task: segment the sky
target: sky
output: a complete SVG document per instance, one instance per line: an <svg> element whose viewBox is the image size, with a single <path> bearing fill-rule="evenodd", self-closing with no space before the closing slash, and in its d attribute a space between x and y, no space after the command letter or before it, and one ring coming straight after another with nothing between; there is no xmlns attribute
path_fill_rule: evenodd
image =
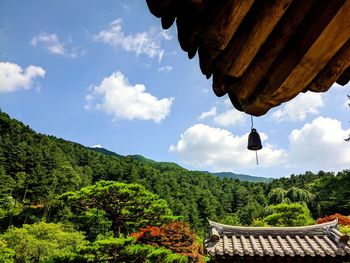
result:
<svg viewBox="0 0 350 263"><path fill-rule="evenodd" d="M217 98L211 88L211 79L207 80L200 72L197 56L191 61L179 46L175 25L165 31L161 29L160 21L149 12L145 1L135 0L77 0L73 1L63 0L0 0L0 108L11 116L25 123L36 131L79 143L86 146L102 147L123 155L139 154L157 161L175 162L188 169L215 172L227 171L257 176L278 177L310 171L339 171L350 168L350 144L344 141L350 132L349 84L345 86L335 85L325 94L310 93L300 94L293 100L271 110L265 115L254 119L254 125L262 137L263 149L258 152L259 166L255 160L255 152L247 150L247 140L251 125L250 116L234 109L227 97Z"/></svg>

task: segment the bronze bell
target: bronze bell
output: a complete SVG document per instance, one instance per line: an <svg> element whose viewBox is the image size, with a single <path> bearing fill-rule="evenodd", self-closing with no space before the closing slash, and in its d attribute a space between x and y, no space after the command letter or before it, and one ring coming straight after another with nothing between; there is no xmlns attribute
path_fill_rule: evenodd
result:
<svg viewBox="0 0 350 263"><path fill-rule="evenodd" d="M248 140L248 144L247 148L250 150L254 150L256 151L262 149L262 145L260 137L258 133L255 128L252 128L251 130L251 134L250 132Z"/></svg>

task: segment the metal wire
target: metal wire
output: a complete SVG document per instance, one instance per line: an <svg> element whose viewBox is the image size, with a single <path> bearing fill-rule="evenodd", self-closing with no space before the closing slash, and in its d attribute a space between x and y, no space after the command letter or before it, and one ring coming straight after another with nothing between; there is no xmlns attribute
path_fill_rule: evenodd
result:
<svg viewBox="0 0 350 263"><path fill-rule="evenodd" d="M252 130L254 125L253 120L253 116L251 115L250 114L251 118L251 128ZM256 164L259 165L258 156L257 150L256 152L255 150L256 156Z"/></svg>

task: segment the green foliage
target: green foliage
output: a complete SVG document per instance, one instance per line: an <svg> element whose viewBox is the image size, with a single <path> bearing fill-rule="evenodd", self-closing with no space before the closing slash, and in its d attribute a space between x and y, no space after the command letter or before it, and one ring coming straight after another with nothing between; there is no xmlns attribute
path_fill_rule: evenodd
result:
<svg viewBox="0 0 350 263"><path fill-rule="evenodd" d="M258 219L254 219L252 222L251 226L256 227L267 227L268 225L264 219L256 218Z"/></svg>
<svg viewBox="0 0 350 263"><path fill-rule="evenodd" d="M278 187L271 190L268 195L269 204L275 204L286 203L290 203L290 201L288 197L287 196L287 190L284 189L280 187Z"/></svg>
<svg viewBox="0 0 350 263"><path fill-rule="evenodd" d="M298 202L308 204L312 202L315 196L308 191L307 190L296 187L292 186L294 187L289 188L286 194L286 197L292 202Z"/></svg>
<svg viewBox="0 0 350 263"><path fill-rule="evenodd" d="M120 263L137 263L141 262L150 263L156 262L163 263L188 263L188 258L182 255L173 253L172 251L161 247L155 247L143 244L136 244L134 238L108 238L101 240L97 240L79 248L77 254L73 255L63 255L55 258L55 262L104 262L102 261Z"/></svg>
<svg viewBox="0 0 350 263"><path fill-rule="evenodd" d="M1 262L6 263L13 263L14 261L15 251L7 246L7 245L4 241L0 240L0 258Z"/></svg>
<svg viewBox="0 0 350 263"><path fill-rule="evenodd" d="M251 225L251 224L255 218L256 219L262 217L265 213L265 207L256 202L251 202L246 205L238 209L237 214L241 223L244 225Z"/></svg>
<svg viewBox="0 0 350 263"><path fill-rule="evenodd" d="M113 232L111 231L112 227L112 221L108 219L105 211L95 208L91 208L80 212L76 214L70 213L70 216L68 216L69 221L74 222L75 227L80 230L86 232L86 238L91 241L95 240L97 238L113 236Z"/></svg>
<svg viewBox="0 0 350 263"><path fill-rule="evenodd" d="M345 226L341 225L339 228L340 232L347 235L350 235L350 226Z"/></svg>
<svg viewBox="0 0 350 263"><path fill-rule="evenodd" d="M299 203L293 203L289 204L281 203L281 204L270 206L269 209L270 214L263 219L268 225L273 226L301 226L314 224L315 222L310 215L310 211L306 206Z"/></svg>
<svg viewBox="0 0 350 263"><path fill-rule="evenodd" d="M6 114L0 112L0 185L5 189L0 191L5 195L10 195L18 206L24 208L12 214L6 214L2 212L3 216L0 220L1 227L5 229L10 225L20 226L24 223L32 223L45 219L46 221L67 220L74 214L68 207L64 208L66 215L62 217L63 210L57 211L58 197L67 191L73 192L100 180L108 180L126 183L137 183L166 200L174 214L182 217L200 232L206 232L207 217L213 220L217 220L247 205L246 200L258 200L259 204L263 205L265 197L265 184L243 183L237 180L218 178L205 173L189 171L173 163L160 163L137 156L125 157L108 153L100 153L74 143L36 133L28 127L17 121L12 119ZM98 213L98 219L94 216L90 217L86 214L86 219L95 227L86 226L81 229L87 232L90 240L94 239L103 221ZM81 220L76 222L81 228L82 215Z"/></svg>
<svg viewBox="0 0 350 263"><path fill-rule="evenodd" d="M314 198L314 195L309 192L310 191L293 186L286 190L280 187L275 188L270 191L268 195L269 204L292 203L298 202L307 204L312 202Z"/></svg>
<svg viewBox="0 0 350 263"><path fill-rule="evenodd" d="M206 173L187 170L173 163L159 163L140 156L121 156L105 150L97 152L81 145L53 137L39 134L0 111L0 231L4 232L9 227L5 235L16 229L27 229L29 224L42 221L69 224L86 233L87 242L76 247L76 251L68 250L51 257L58 262L85 262L97 256L91 252L95 248L99 257L112 257L110 248L117 245L113 235L126 237L130 233L150 224L160 224L174 219L170 210L177 216L181 216L193 228L204 237L207 229L207 218L234 225L296 225L313 223L307 206L315 218L336 213L348 214L350 210L350 169L336 173L320 171L317 175L311 172L274 180L270 183L260 183L244 182L227 178L221 179ZM160 257L171 262L171 258L178 258L177 254L165 251L160 247L153 253L154 247L133 243L124 237L125 244L119 247L118 261L126 255L125 262L155 262ZM17 251L1 238L0 251L10 259ZM40 239L33 234L27 234L23 236L28 239L28 247L38 245ZM90 252L85 253L83 248L89 248ZM275 205L269 209L268 204Z"/></svg>
<svg viewBox="0 0 350 263"><path fill-rule="evenodd" d="M335 175L331 173L324 174L323 176L318 178L309 184L309 186L315 194L316 197L315 200L319 207L315 212L316 217L320 217L331 214L337 213L344 214L348 214L350 210L350 170L345 170Z"/></svg>
<svg viewBox="0 0 350 263"><path fill-rule="evenodd" d="M134 258L135 261L129 259L125 262L147 262L151 263L153 262L176 263L186 263L188 262L188 258L186 256L174 253L170 250L162 247L154 247L149 245L139 244L135 244L137 245L130 246L125 249L123 254L124 254L132 258Z"/></svg>
<svg viewBox="0 0 350 263"><path fill-rule="evenodd" d="M40 222L32 225L25 225L21 228L11 227L4 234L0 236L0 239L8 250L6 255L14 251L14 257L16 258L16 262L47 262L56 256L68 254L74 254L78 247L85 243L84 236L82 233L76 231L69 227L58 224Z"/></svg>
<svg viewBox="0 0 350 263"><path fill-rule="evenodd" d="M220 219L220 223L229 225L238 226L240 225L240 220L237 214L235 213L231 214L226 214L224 218L221 221Z"/></svg>
<svg viewBox="0 0 350 263"><path fill-rule="evenodd" d="M100 209L112 223L112 229L116 238L122 233L127 234L135 231L147 225L160 225L170 220L174 219L166 201L146 190L143 186L136 184L128 184L109 181L100 181L93 185L85 187L78 191L65 193L61 198L73 208L79 211L85 212L89 209L94 209L97 213Z"/></svg>

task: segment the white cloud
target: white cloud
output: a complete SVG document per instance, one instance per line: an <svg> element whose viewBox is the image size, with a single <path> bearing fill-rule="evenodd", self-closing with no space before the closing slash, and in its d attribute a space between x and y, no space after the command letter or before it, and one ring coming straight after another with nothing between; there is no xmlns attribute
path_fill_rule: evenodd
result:
<svg viewBox="0 0 350 263"><path fill-rule="evenodd" d="M166 73L170 72L173 68L172 66L168 65L158 68L158 71L162 73Z"/></svg>
<svg viewBox="0 0 350 263"><path fill-rule="evenodd" d="M42 31L38 35L33 37L31 41L31 45L36 46L40 45L47 49L49 53L57 55L61 55L67 57L75 58L79 56L80 55L84 55L86 51L78 47L66 48L64 43L60 41L56 34L50 34L46 32ZM68 42L72 42L70 36L70 41Z"/></svg>
<svg viewBox="0 0 350 263"><path fill-rule="evenodd" d="M91 148L102 148L102 145L98 144L91 146Z"/></svg>
<svg viewBox="0 0 350 263"><path fill-rule="evenodd" d="M170 152L178 154L181 160L185 163L193 166L199 169L208 169L216 171L236 171L242 168L249 168L255 166L255 153L247 149L248 134L237 136L224 129L216 128L201 124L195 124L184 132L177 143L169 147ZM265 143L264 148L259 153L260 165L263 167L268 167L281 164L285 162L287 154L283 149L277 149L270 144ZM263 142L267 140L267 135L262 133L260 135Z"/></svg>
<svg viewBox="0 0 350 263"><path fill-rule="evenodd" d="M215 106L213 107L209 110L210 111L204 112L199 116L199 120L205 119L211 117L216 116L217 112L217 108Z"/></svg>
<svg viewBox="0 0 350 263"><path fill-rule="evenodd" d="M168 30L162 30L159 32L159 36L165 39L166 40L170 40L172 39L172 35L170 34Z"/></svg>
<svg viewBox="0 0 350 263"><path fill-rule="evenodd" d="M0 62L0 92L12 92L16 90L23 89L30 89L33 84L35 78L40 77L45 77L45 70L41 67L30 65L24 71L19 65L9 62Z"/></svg>
<svg viewBox="0 0 350 263"><path fill-rule="evenodd" d="M349 94L348 96L344 103L345 108L349 108L350 106L350 99Z"/></svg>
<svg viewBox="0 0 350 263"><path fill-rule="evenodd" d="M295 129L291 132L289 137L290 145L290 165L293 166L305 167L305 169L326 170L336 170L349 168L350 160L350 144L345 142L344 140L350 132L350 130L343 130L339 121L331 118L318 117L310 123L305 124L301 129Z"/></svg>
<svg viewBox="0 0 350 263"><path fill-rule="evenodd" d="M350 82L345 85L341 85L337 83L334 83L331 87L330 89L341 90L342 90L346 89L350 87Z"/></svg>
<svg viewBox="0 0 350 263"><path fill-rule="evenodd" d="M163 31L157 33L152 30L148 32L140 32L133 34L126 34L123 30L122 25L122 21L120 18L110 23L110 27L108 29L100 31L98 34L93 37L94 40L117 47L119 47L127 51L136 53L138 55L142 54L146 55L151 58L157 57L160 62L164 54L164 49L161 48L160 43L163 38L167 40L171 39L170 33Z"/></svg>
<svg viewBox="0 0 350 263"><path fill-rule="evenodd" d="M307 93L302 93L292 100L288 102L284 105L282 109L279 109L272 114L272 119L278 122L287 121L301 121L305 119L307 115L318 114L320 108L324 107L324 103L320 93L316 93L309 92Z"/></svg>
<svg viewBox="0 0 350 263"><path fill-rule="evenodd" d="M268 138L266 134L260 132L263 148L259 153L260 167L273 167L277 171L288 171L288 173L301 173L307 171L319 172L319 170L332 171L337 171L349 169L350 159L350 143L343 141L350 134L350 130L343 129L339 120L322 117L318 117L312 121L290 132L288 144L285 149L279 148L268 143ZM248 134L238 136L224 129L216 128L201 124L196 124L185 131L177 142L169 147L169 151L179 156L182 162L197 169L215 171L225 171L244 172L254 169L255 161L255 154L247 149Z"/></svg>
<svg viewBox="0 0 350 263"><path fill-rule="evenodd" d="M96 109L107 113L113 116L114 120L121 119L132 120L136 119L143 120L152 120L157 123L161 122L169 113L172 104L174 100L172 97L168 98L159 99L151 94L146 92L146 87L142 84L130 85L126 77L120 72L115 72L110 76L103 79L99 86L95 86L90 89L92 89L91 93L86 96L87 103L85 107L87 109Z"/></svg>
<svg viewBox="0 0 350 263"><path fill-rule="evenodd" d="M230 109L232 110L228 110L214 117L214 122L219 125L226 127L230 126L243 124L245 121L245 114L235 109Z"/></svg>
<svg viewBox="0 0 350 263"><path fill-rule="evenodd" d="M224 106L219 108L224 108L225 111L219 113L218 107L214 106L209 111L205 112L204 112L199 116L199 120L201 120L212 117L211 118L211 120L216 124L225 127L244 124L245 122L246 115L243 113L233 108L232 104L231 104L230 100L226 99L223 104L223 105Z"/></svg>
<svg viewBox="0 0 350 263"><path fill-rule="evenodd" d="M131 10L131 7L130 6L126 4L122 4L122 8L123 6L124 10L129 11Z"/></svg>

